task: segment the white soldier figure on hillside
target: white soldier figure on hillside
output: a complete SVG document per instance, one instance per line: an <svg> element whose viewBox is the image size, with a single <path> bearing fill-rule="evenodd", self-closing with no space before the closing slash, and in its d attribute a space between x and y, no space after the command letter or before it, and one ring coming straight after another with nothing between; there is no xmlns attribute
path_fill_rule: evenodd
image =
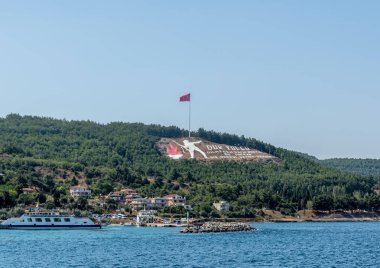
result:
<svg viewBox="0 0 380 268"><path fill-rule="evenodd" d="M194 145L200 143L203 141L191 142L187 140L184 140L183 142L184 146L180 146L189 152L192 159L193 157L194 159L194 152L196 151L200 153L206 159L207 159L207 155L201 150L196 146Z"/></svg>
<svg viewBox="0 0 380 268"><path fill-rule="evenodd" d="M200 144L202 141L191 142L188 140L184 140L183 143L185 145L181 145L174 141L176 143L182 148L190 153L191 158L193 159L194 157L194 153L195 151L199 152L206 160L208 158L206 154L194 144Z"/></svg>

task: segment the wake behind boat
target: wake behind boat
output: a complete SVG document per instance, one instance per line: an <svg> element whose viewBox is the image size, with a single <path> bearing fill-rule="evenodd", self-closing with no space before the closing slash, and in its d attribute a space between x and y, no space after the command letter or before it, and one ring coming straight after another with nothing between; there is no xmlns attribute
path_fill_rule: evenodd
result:
<svg viewBox="0 0 380 268"><path fill-rule="evenodd" d="M27 230L36 229L100 229L101 225L94 223L90 218L86 217L78 217L57 211L49 210L44 210L37 207L33 208L28 208L22 216L17 218L10 218L0 223L0 229L29 229Z"/></svg>

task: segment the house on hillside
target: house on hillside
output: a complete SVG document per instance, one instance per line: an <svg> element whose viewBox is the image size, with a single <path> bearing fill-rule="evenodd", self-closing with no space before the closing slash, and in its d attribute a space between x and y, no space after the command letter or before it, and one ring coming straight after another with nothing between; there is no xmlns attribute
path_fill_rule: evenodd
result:
<svg viewBox="0 0 380 268"><path fill-rule="evenodd" d="M34 188L22 188L21 190L23 194L28 194L37 193L37 190Z"/></svg>
<svg viewBox="0 0 380 268"><path fill-rule="evenodd" d="M135 200L141 199L142 197L141 195L135 192L133 193L131 193L125 196L124 201L124 203L128 205L129 204L130 204Z"/></svg>
<svg viewBox="0 0 380 268"><path fill-rule="evenodd" d="M135 200L138 200L142 198L142 196L132 189L126 188L127 189L122 189L119 191L112 192L107 195L106 198L108 200L112 199L113 200L119 203L123 203L129 205Z"/></svg>
<svg viewBox="0 0 380 268"><path fill-rule="evenodd" d="M72 186L70 189L70 195L75 198L81 198L79 197L87 198L91 198L91 190L89 190L87 186L81 186L77 185L79 186Z"/></svg>
<svg viewBox="0 0 380 268"><path fill-rule="evenodd" d="M149 199L145 198L137 198L133 200L131 200L133 201L129 204L132 209L132 210L137 211L135 210L145 209L149 209L151 208L151 204Z"/></svg>
<svg viewBox="0 0 380 268"><path fill-rule="evenodd" d="M160 208L166 206L166 200L165 198L157 197L155 198L150 198L150 202L152 206L156 208Z"/></svg>
<svg viewBox="0 0 380 268"><path fill-rule="evenodd" d="M123 192L118 191L116 192L112 192L107 195L107 199L111 199L117 202L124 202L124 197L125 197Z"/></svg>
<svg viewBox="0 0 380 268"><path fill-rule="evenodd" d="M226 201L222 201L218 202L213 204L213 205L215 209L221 212L229 212L230 204Z"/></svg>
<svg viewBox="0 0 380 268"><path fill-rule="evenodd" d="M179 206L183 206L190 209L191 211L191 206L186 206L186 199L183 197L179 195L175 194L170 194L163 197L157 197L151 198L149 199L150 203L151 206L155 208L161 208L165 206L173 206L171 205Z"/></svg>
<svg viewBox="0 0 380 268"><path fill-rule="evenodd" d="M170 194L163 197L164 200L165 198L165 204L166 206L177 205L184 206L186 203L186 199L183 197L179 195L175 194Z"/></svg>
<svg viewBox="0 0 380 268"><path fill-rule="evenodd" d="M120 192L121 192L125 195L129 195L136 194L136 191L132 189L128 188L124 188L126 189L121 189Z"/></svg>

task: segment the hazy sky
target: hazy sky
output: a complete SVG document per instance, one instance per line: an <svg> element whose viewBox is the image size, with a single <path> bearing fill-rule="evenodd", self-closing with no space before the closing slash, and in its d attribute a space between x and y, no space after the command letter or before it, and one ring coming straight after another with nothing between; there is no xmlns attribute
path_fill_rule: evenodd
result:
<svg viewBox="0 0 380 268"><path fill-rule="evenodd" d="M273 1L75 1L13 1L0 1L0 117L13 113L71 119L88 119L104 123L114 121L154 123L187 127L187 104L177 102L180 95L192 92L193 127L233 133L257 138L278 146L311 154L321 158L332 157L345 157L380 158L380 128L379 124L380 106L380 1L330 1Z"/></svg>

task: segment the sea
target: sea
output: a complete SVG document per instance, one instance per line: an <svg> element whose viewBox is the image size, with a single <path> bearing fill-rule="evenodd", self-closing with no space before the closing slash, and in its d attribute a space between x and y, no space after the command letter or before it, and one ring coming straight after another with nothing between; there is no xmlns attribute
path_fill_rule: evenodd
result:
<svg viewBox="0 0 380 268"><path fill-rule="evenodd" d="M35 268L46 267L225 267L380 267L380 222L357 222L345 223L329 222L327 223L255 223L251 225L257 228L256 232L241 233L180 234L181 228L158 228L113 226L106 227L100 230L0 230L0 267L31 267Z"/></svg>

